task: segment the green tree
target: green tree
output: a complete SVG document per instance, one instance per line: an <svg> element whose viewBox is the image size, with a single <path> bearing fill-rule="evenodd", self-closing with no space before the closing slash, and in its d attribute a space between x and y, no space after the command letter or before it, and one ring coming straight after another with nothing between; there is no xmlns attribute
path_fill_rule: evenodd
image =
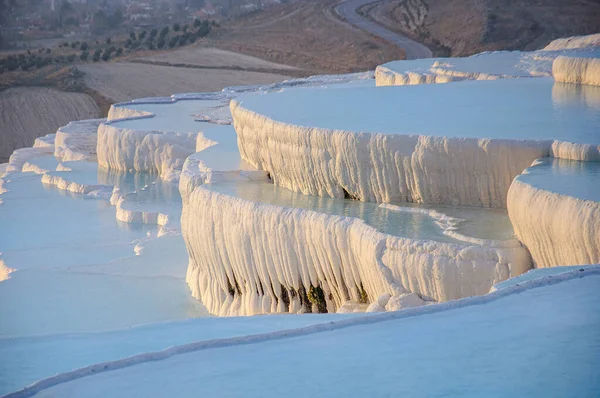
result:
<svg viewBox="0 0 600 398"><path fill-rule="evenodd" d="M82 51L82 53L80 55L80 59L83 61L87 61L88 57L89 57L89 53L86 51Z"/></svg>
<svg viewBox="0 0 600 398"><path fill-rule="evenodd" d="M174 23L172 29L173 27L173 31L177 32L180 30L180 26L179 23Z"/></svg>

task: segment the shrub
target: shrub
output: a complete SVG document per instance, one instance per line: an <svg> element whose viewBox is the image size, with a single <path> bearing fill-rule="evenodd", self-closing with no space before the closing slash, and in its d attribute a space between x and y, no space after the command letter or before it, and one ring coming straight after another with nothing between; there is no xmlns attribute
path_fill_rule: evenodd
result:
<svg viewBox="0 0 600 398"><path fill-rule="evenodd" d="M193 26L196 28L200 26L201 22L202 21L196 18L193 23Z"/></svg>
<svg viewBox="0 0 600 398"><path fill-rule="evenodd" d="M136 35L134 31L131 31L129 34L129 35L131 39L131 40L135 40L136 39Z"/></svg>
<svg viewBox="0 0 600 398"><path fill-rule="evenodd" d="M67 56L67 61L70 63L74 62L76 57L76 55L75 54L71 54Z"/></svg>
<svg viewBox="0 0 600 398"><path fill-rule="evenodd" d="M80 50L83 51L87 51L89 48L89 44L88 46L87 42L82 42L80 46Z"/></svg>
<svg viewBox="0 0 600 398"><path fill-rule="evenodd" d="M120 56L123 54L123 49L119 47L119 48L116 49L115 56L119 57Z"/></svg>
<svg viewBox="0 0 600 398"><path fill-rule="evenodd" d="M101 59L104 61L108 61L110 58L110 53L108 52L104 52L102 55Z"/></svg>
<svg viewBox="0 0 600 398"><path fill-rule="evenodd" d="M327 307L324 293L321 287L317 286L317 287L310 286L308 293L308 300L314 305L316 305L319 313L327 313Z"/></svg>
<svg viewBox="0 0 600 398"><path fill-rule="evenodd" d="M142 41L146 36L147 32L147 31L143 30L145 31L140 32L138 36L138 40Z"/></svg>
<svg viewBox="0 0 600 398"><path fill-rule="evenodd" d="M100 54L98 53L94 53L92 60L93 58L93 62L98 62L100 59Z"/></svg>
<svg viewBox="0 0 600 398"><path fill-rule="evenodd" d="M88 58L89 57L89 53L86 51L84 51L80 54L80 58L82 61L86 61Z"/></svg>
<svg viewBox="0 0 600 398"><path fill-rule="evenodd" d="M106 44L109 45L110 45L112 40L110 39L112 38L108 37L106 39Z"/></svg>
<svg viewBox="0 0 600 398"><path fill-rule="evenodd" d="M196 33L198 37L202 37L200 38L207 36L210 32L210 28L208 25L204 25L204 23L198 30Z"/></svg>
<svg viewBox="0 0 600 398"><path fill-rule="evenodd" d="M161 29L160 34L159 36L163 38L169 33L169 28L170 27L166 26Z"/></svg>
<svg viewBox="0 0 600 398"><path fill-rule="evenodd" d="M156 43L157 48L162 49L165 45L166 43L164 38L160 38L157 43L157 45Z"/></svg>
<svg viewBox="0 0 600 398"><path fill-rule="evenodd" d="M179 23L174 23L172 29L173 27L173 31L177 32L180 30L180 26Z"/></svg>

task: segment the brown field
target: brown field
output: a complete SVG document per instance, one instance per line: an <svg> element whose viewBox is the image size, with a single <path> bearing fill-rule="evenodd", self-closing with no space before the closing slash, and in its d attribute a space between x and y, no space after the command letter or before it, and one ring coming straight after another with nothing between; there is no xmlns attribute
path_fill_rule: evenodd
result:
<svg viewBox="0 0 600 398"><path fill-rule="evenodd" d="M46 134L55 132L57 128L66 124L72 120L94 118L99 116L99 110L95 102L90 96L80 93L68 93L49 88L39 87L17 87L0 92L0 162L6 162L13 150L23 147L31 146L36 138Z"/></svg>
<svg viewBox="0 0 600 398"><path fill-rule="evenodd" d="M83 79L87 87L97 92L112 102L119 102L139 98L157 96L166 96L176 93L218 91L228 86L250 84L264 84L284 80L289 77L284 75L233 70L201 69L163 66L126 62L120 63L102 63L81 65L79 69L85 73Z"/></svg>
<svg viewBox="0 0 600 398"><path fill-rule="evenodd" d="M133 59L134 63L139 61L163 65L220 69L237 69L249 71L272 71L294 73L300 70L295 67L276 63L250 56L220 49L195 46L190 46L185 48L172 51L155 53Z"/></svg>
<svg viewBox="0 0 600 398"><path fill-rule="evenodd" d="M334 17L332 7L338 2L334 0L311 0L274 6L266 10L225 23L217 30L210 35L210 45L220 48L250 55L281 64L291 65L314 73L344 73L374 69L377 65L393 60L405 58L402 50L387 42L355 28Z"/></svg>

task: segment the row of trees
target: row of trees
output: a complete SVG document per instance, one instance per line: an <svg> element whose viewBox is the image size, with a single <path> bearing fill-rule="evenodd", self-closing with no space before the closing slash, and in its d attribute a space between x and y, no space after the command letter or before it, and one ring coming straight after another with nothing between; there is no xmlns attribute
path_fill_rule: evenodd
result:
<svg viewBox="0 0 600 398"><path fill-rule="evenodd" d="M71 54L63 56L54 56L46 54L46 50L41 53L33 54L34 53L25 54L11 55L5 58L0 59L0 72L10 71L14 71L18 69L25 71L36 68L43 68L43 67L54 63L59 64L63 64L73 63L76 58L76 54Z"/></svg>
<svg viewBox="0 0 600 398"><path fill-rule="evenodd" d="M32 53L30 49L25 53L9 56L5 58L0 58L0 73L6 71L14 71L18 69L25 71L35 68L40 68L52 64L72 63L78 58L83 61L107 61L112 58L122 56L125 52L124 48L112 45L113 39L109 37L102 43L97 40L93 49L91 45L84 41L62 42L58 48L69 48L73 50L79 50L80 54L74 53L63 55L52 54L52 49L39 49L37 53ZM192 25L181 25L176 23L171 26L166 26L160 29L156 28L149 31L144 30L137 32L132 31L123 46L130 51L139 48L155 49L172 48L193 43L199 38L207 36L210 32L212 27L219 26L213 21L196 19Z"/></svg>
<svg viewBox="0 0 600 398"><path fill-rule="evenodd" d="M150 31L143 30L139 32L130 32L130 37L125 43L125 48L134 49L144 47L152 50L156 49L171 48L178 46L182 46L193 43L199 38L206 37L210 32L212 27L217 25L215 21L203 21L196 19L191 28L188 24L182 26L176 22L172 27L166 26L159 31L156 27Z"/></svg>

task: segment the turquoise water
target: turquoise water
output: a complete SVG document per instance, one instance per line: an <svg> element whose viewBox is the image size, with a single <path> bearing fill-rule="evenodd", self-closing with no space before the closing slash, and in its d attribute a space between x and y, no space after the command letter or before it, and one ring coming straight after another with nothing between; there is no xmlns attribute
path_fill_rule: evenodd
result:
<svg viewBox="0 0 600 398"><path fill-rule="evenodd" d="M343 90L320 90L314 89L292 90L258 96L243 97L242 106L277 121L299 126L335 129L356 132L394 134L408 134L472 138L490 138L524 140L561 140L579 143L600 144L600 107L588 106L589 103L600 102L600 89L586 92L586 102L582 103L581 94L571 89L571 85L555 84L552 78L529 78L525 79L506 79L494 81L466 81L449 84L432 84L409 86L347 89Z"/></svg>
<svg viewBox="0 0 600 398"><path fill-rule="evenodd" d="M257 202L272 204L285 207L305 209L327 214L357 218L381 232L397 236L415 239L430 240L452 243L465 243L443 234L443 229L437 224L435 219L427 214L396 211L384 208L375 203L310 196L290 191L267 182L231 182L205 185L209 189L218 192ZM459 226L458 231L476 237L486 239L508 239L512 237L513 231L505 211L453 206L452 207L413 205L401 204L405 207L431 209L467 220Z"/></svg>
<svg viewBox="0 0 600 398"><path fill-rule="evenodd" d="M206 123L195 121L195 115L204 110L217 107L226 106L228 112L228 101L202 100L181 100L173 103L155 104L132 104L124 107L154 113L155 117L128 120L111 123L115 127L132 129L137 130L152 130L188 133L201 131L206 125Z"/></svg>
<svg viewBox="0 0 600 398"><path fill-rule="evenodd" d="M544 158L537 161L540 163L528 168L522 175L516 176L518 180L531 185L537 188L568 196L574 197L579 199L600 202L600 162L586 162L552 158Z"/></svg>

